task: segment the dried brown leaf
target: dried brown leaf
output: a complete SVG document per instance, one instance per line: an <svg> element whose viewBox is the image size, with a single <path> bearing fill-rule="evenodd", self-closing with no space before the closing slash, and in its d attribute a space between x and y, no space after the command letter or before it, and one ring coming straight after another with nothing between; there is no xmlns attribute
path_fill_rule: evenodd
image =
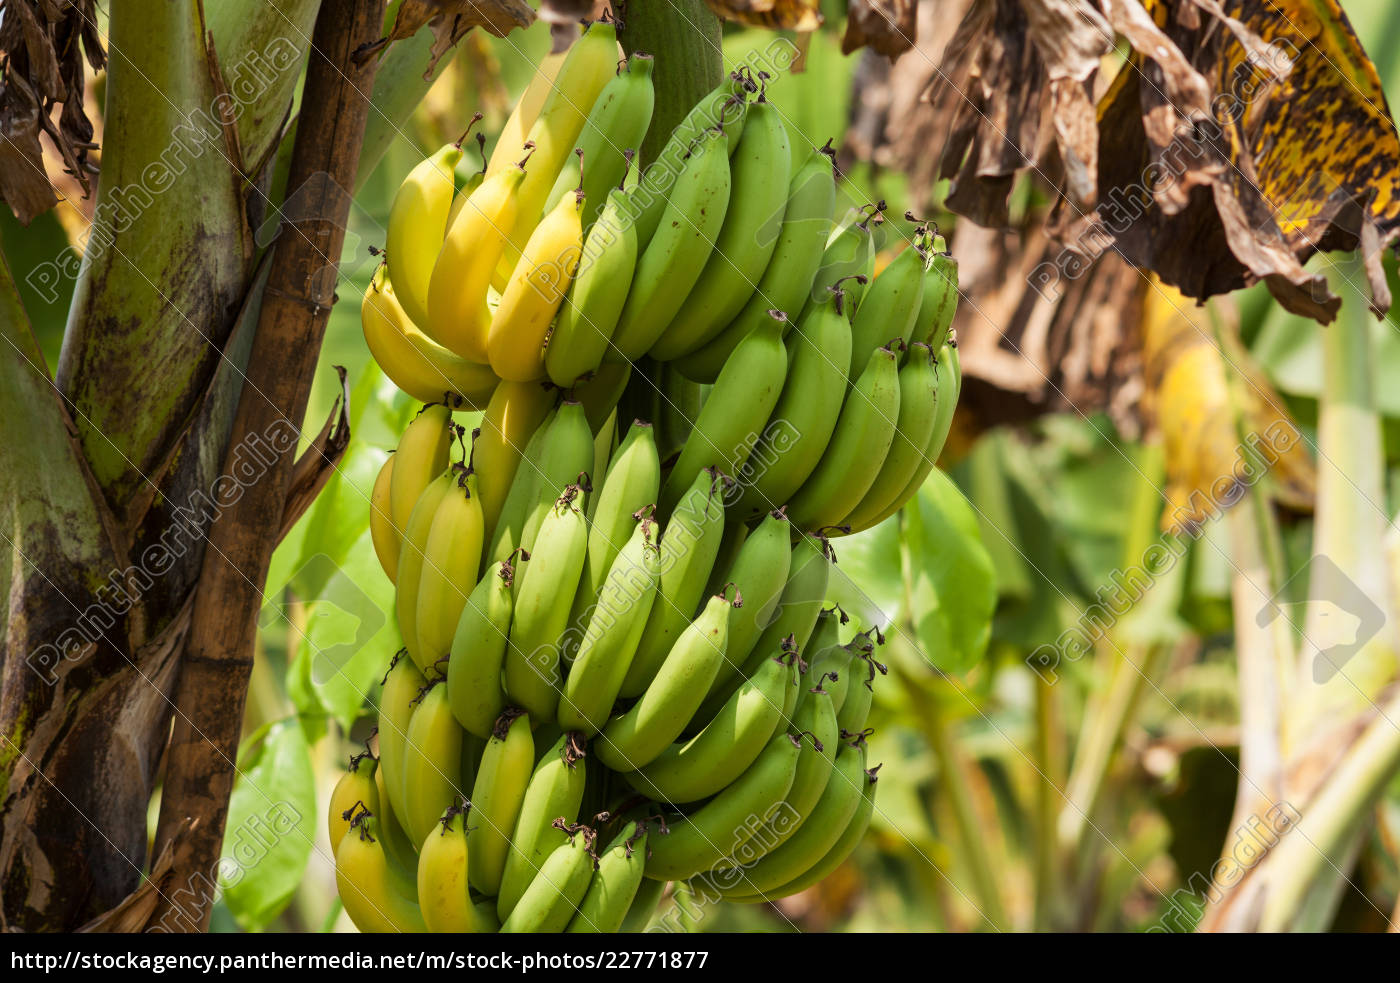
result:
<svg viewBox="0 0 1400 983"><path fill-rule="evenodd" d="M528 27L535 18L534 10L523 0L403 0L390 33L378 46L413 36L425 25L430 25L435 36L424 78L431 78L441 57L448 51L471 29L478 26L497 37L503 37L513 29Z"/></svg>
<svg viewBox="0 0 1400 983"><path fill-rule="evenodd" d="M841 50L847 54L867 46L893 60L914 46L916 33L917 0L851 0L848 9L848 19Z"/></svg>
<svg viewBox="0 0 1400 983"><path fill-rule="evenodd" d="M823 22L819 0L705 0L707 6L720 18L749 26L766 28L776 30L782 29L808 32L816 30Z"/></svg>

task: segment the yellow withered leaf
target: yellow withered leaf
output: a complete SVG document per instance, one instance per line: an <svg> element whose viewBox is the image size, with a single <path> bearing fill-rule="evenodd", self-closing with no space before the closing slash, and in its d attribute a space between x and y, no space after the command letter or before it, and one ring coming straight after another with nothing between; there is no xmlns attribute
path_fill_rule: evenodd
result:
<svg viewBox="0 0 1400 983"><path fill-rule="evenodd" d="M1267 489L1276 501L1298 511L1311 510L1315 489L1315 470L1304 440L1287 410L1258 366L1253 362L1228 321L1154 278L1146 297L1141 321L1145 391L1143 408L1154 417L1166 448L1167 504L1160 523L1165 531L1180 533L1213 518L1236 502L1246 487L1256 486L1267 469Z"/></svg>
<svg viewBox="0 0 1400 983"><path fill-rule="evenodd" d="M775 30L782 29L808 32L816 30L824 21L820 12L820 0L706 0L707 6L720 18L749 26L765 28Z"/></svg>

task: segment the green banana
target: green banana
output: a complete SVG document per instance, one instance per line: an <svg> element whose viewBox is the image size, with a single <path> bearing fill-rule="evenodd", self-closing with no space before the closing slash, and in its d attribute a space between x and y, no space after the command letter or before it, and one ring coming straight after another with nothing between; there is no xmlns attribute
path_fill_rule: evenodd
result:
<svg viewBox="0 0 1400 983"><path fill-rule="evenodd" d="M762 894L778 888L804 873L831 851L839 840L859 808L865 783L865 753L863 747L845 745L837 755L824 789L807 818L786 840L754 863L742 868L742 876L735 881L734 890L744 896Z"/></svg>
<svg viewBox="0 0 1400 983"><path fill-rule="evenodd" d="M861 641L858 637L847 645L833 645L814 651L808 662L803 685L795 711L801 712L808 702L825 693L838 717L845 701L856 655Z"/></svg>
<svg viewBox="0 0 1400 983"><path fill-rule="evenodd" d="M658 450L662 460L666 460L682 448L707 397L710 388L688 380L676 370L675 363L666 363L659 366L659 383L653 387L655 408L652 416L656 425Z"/></svg>
<svg viewBox="0 0 1400 983"><path fill-rule="evenodd" d="M635 531L614 559L596 604L591 605L591 616L565 684L557 719L564 729L580 731L590 737L599 732L607 723L654 602L660 569L660 554L655 542L655 522L640 512Z"/></svg>
<svg viewBox="0 0 1400 983"><path fill-rule="evenodd" d="M734 584L744 604L731 616L725 662L709 689L712 695L740 671L754 648L764 628L772 618L786 586L792 554L790 545L792 528L786 516L780 511L768 515L747 538L725 577L726 582Z"/></svg>
<svg viewBox="0 0 1400 983"><path fill-rule="evenodd" d="M784 843L803 825L820 799L830 777L837 755L840 730L830 699L811 699L793 719L792 731L799 736L809 738L803 743L793 781L781 810L762 833L752 840L743 855L733 858L743 864L752 863Z"/></svg>
<svg viewBox="0 0 1400 983"><path fill-rule="evenodd" d="M861 796L854 812L832 847L812 866L786 883L764 894L729 896L728 900L744 903L753 903L775 900L805 891L831 874L847 859L859 844L869 826L873 813L879 765L856 777L861 786Z"/></svg>
<svg viewBox="0 0 1400 983"><path fill-rule="evenodd" d="M415 628L423 667L435 666L449 655L456 630L481 561L484 530L484 519L476 476L470 468L456 465L448 492L435 510L425 544L417 593Z"/></svg>
<svg viewBox="0 0 1400 983"><path fill-rule="evenodd" d="M840 626L845 624L849 619L837 604L829 608L824 608L819 612L815 627L805 646L800 650L804 653L816 653L827 647L839 644Z"/></svg>
<svg viewBox="0 0 1400 983"><path fill-rule="evenodd" d="M638 240L630 205L631 191L613 188L609 193L603 209L589 230L581 254L578 272L561 307L545 351L545 368L550 379L557 385L567 388L603 364L632 282L639 253Z"/></svg>
<svg viewBox="0 0 1400 983"><path fill-rule="evenodd" d="M571 662L592 608L598 601L605 581L611 574L613 563L638 526L638 513L656 503L660 480L660 461L657 454L652 425L636 419L618 447L600 487L590 499L588 513L590 524L587 555L579 589L575 597L569 623L573 629L565 644L565 660ZM646 614L641 612L638 632L645 624Z"/></svg>
<svg viewBox="0 0 1400 983"><path fill-rule="evenodd" d="M419 642L417 630L418 599L428 540L438 507L444 501L451 489L454 479L450 472L445 471L423 490L405 528L395 592L395 603L401 636L408 653L420 670L427 672L429 664L425 659L425 651Z"/></svg>
<svg viewBox="0 0 1400 983"><path fill-rule="evenodd" d="M916 340L927 343L933 351L939 352L947 340L958 303L958 265L956 259L945 251L934 252L929 273L925 279L917 327L914 334Z"/></svg>
<svg viewBox="0 0 1400 983"><path fill-rule="evenodd" d="M805 164L796 171L788 190L788 197L776 246L755 291L738 314L712 339L675 362L678 373L696 382L712 383L740 341L766 318L771 308L788 313L790 322L795 322L806 304L814 277L820 265L830 231L835 203L834 151L828 146L814 150Z"/></svg>
<svg viewBox="0 0 1400 983"><path fill-rule="evenodd" d="M506 703L501 678L507 647L507 639L514 608L513 594L514 566L507 561L503 561L484 575L473 589L461 614L452 642L447 674L447 692L454 715L465 730L481 738L491 738Z"/></svg>
<svg viewBox="0 0 1400 983"><path fill-rule="evenodd" d="M497 912L504 924L534 878L545 860L566 838L553 824L559 817L570 823L576 819L584 791L586 772L582 749L575 736L566 734L558 740L535 768L529 779L504 866L497 902Z"/></svg>
<svg viewBox="0 0 1400 983"><path fill-rule="evenodd" d="M737 147L745 125L747 92L753 91L752 83L737 73L732 74L697 103L674 129L655 161L642 161L646 171L637 175L636 222L639 244L645 246L655 233L694 145L705 132L716 127L722 128L727 142L726 155Z"/></svg>
<svg viewBox="0 0 1400 983"><path fill-rule="evenodd" d="M578 507L586 507L589 477L594 459L594 440L583 403L565 399L544 436L537 461L536 479L533 488L533 504L525 518L519 546L533 555L535 540L547 515L551 512L566 486L577 485ZM529 568L523 555L520 566L523 572Z"/></svg>
<svg viewBox="0 0 1400 983"><path fill-rule="evenodd" d="M854 528L863 528L876 516L883 514L908 485L918 471L937 422L938 378L931 349L920 341L910 345L906 363L899 370L899 414L891 447L870 489L857 506L843 521Z"/></svg>
<svg viewBox="0 0 1400 983"><path fill-rule="evenodd" d="M831 233L816 273L812 279L807 300L808 306L824 302L830 288L839 282L857 276L865 276L865 281L855 281L847 290L846 317L852 317L862 301L868 280L874 276L875 246L872 225L884 206L883 201L852 210Z"/></svg>
<svg viewBox="0 0 1400 983"><path fill-rule="evenodd" d="M660 576L657 594L619 693L627 697L637 697L648 687L701 603L706 585L724 534L724 478L715 468L707 468L697 475L666 525L661 538Z"/></svg>
<svg viewBox="0 0 1400 983"><path fill-rule="evenodd" d="M382 768L376 771L375 780L381 811L377 813L379 841L388 861L392 884L401 896L416 901L417 897L416 879L412 876L415 869L417 847L410 842L390 804L388 791L384 783L385 772Z"/></svg>
<svg viewBox="0 0 1400 983"><path fill-rule="evenodd" d="M881 346L897 347L909 344L918 317L926 273L926 255L916 243L904 249L873 279L855 312L852 322L852 347L847 371L849 379L854 380L867 364L871 354Z"/></svg>
<svg viewBox="0 0 1400 983"><path fill-rule="evenodd" d="M635 896L618 931L630 934L640 933L645 931L656 914L658 907L669 881L643 878Z"/></svg>
<svg viewBox="0 0 1400 983"><path fill-rule="evenodd" d="M445 404L427 404L408 426L400 440L394 458L395 462L390 481L390 513L394 527L405 536L410 516L425 488L446 470L454 432L451 419L451 411Z"/></svg>
<svg viewBox="0 0 1400 983"><path fill-rule="evenodd" d="M640 147L650 124L654 106L653 57L643 52L636 52L630 56L624 69L605 85L590 110L576 144L583 153L570 155L561 169L544 207L545 214L566 194L581 186L585 195L582 218L583 229L588 229L597 218L609 189L622 184L633 152Z"/></svg>
<svg viewBox="0 0 1400 983"><path fill-rule="evenodd" d="M587 547L587 523L576 501L581 491L578 485L569 485L542 521L539 531L539 544L520 578L504 666L505 689L510 701L526 709L536 722L555 720L561 686L560 638L568 623L571 601L578 587Z"/></svg>
<svg viewBox="0 0 1400 983"><path fill-rule="evenodd" d="M731 162L731 192L726 216L704 268L678 312L650 350L651 357L663 362L684 355L711 340L744 308L761 280L756 271L766 268L777 246L789 186L791 154L786 126L779 112L761 95L749 106L745 127Z"/></svg>
<svg viewBox="0 0 1400 983"><path fill-rule="evenodd" d="M427 834L421 845L417 870L417 890L423 918L428 931L436 933L474 933L479 931L468 889L469 861L465 808L455 804L450 806Z"/></svg>
<svg viewBox="0 0 1400 983"><path fill-rule="evenodd" d="M881 511L872 517L863 517L860 525L851 523L853 533L872 527L895 513L916 494L935 465L951 429L961 386L960 364L956 347L950 342L945 342L936 367L939 380L937 386L936 420L915 471L908 483Z"/></svg>
<svg viewBox="0 0 1400 983"><path fill-rule="evenodd" d="M699 706L725 655L732 603L722 595L712 597L699 617L687 625L674 644L660 668L635 704L624 713L611 719L593 744L594 753L603 764L617 771L631 771L649 764L664 752L681 732Z"/></svg>
<svg viewBox="0 0 1400 983"><path fill-rule="evenodd" d="M652 235L637 260L634 278L612 339L607 359L634 361L646 353L679 310L713 250L713 244L722 227L729 203L731 178L725 133L715 128L702 134L670 193L658 230Z"/></svg>
<svg viewBox="0 0 1400 983"><path fill-rule="evenodd" d="M594 855L596 835L590 827L570 823L561 817L552 824L568 838L546 857L528 886L502 923L500 931L504 934L525 933L558 933L564 931L578 914L579 908L594 878Z"/></svg>
<svg viewBox="0 0 1400 983"><path fill-rule="evenodd" d="M784 701L784 690L789 680L789 665L777 657L766 661L753 677L745 681L714 718L694 737L685 743L673 745L644 767L624 776L632 786L644 795L670 803L693 802L715 794L735 780L758 756L779 725Z"/></svg>
<svg viewBox="0 0 1400 983"><path fill-rule="evenodd" d="M591 883L566 931L570 933L615 933L622 929L623 923L643 881L643 871L647 849L648 826L644 823L633 822L626 825L599 857Z"/></svg>
<svg viewBox="0 0 1400 983"><path fill-rule="evenodd" d="M771 317L767 323L751 332L740 344L721 372L715 385L695 421L694 426L661 492L659 510L663 517L669 515L702 468L713 465L733 475L747 460L779 398L787 369L787 354L782 338L783 320Z"/></svg>
<svg viewBox="0 0 1400 983"><path fill-rule="evenodd" d="M669 819L665 832L652 837L650 854L645 867L645 876L652 879L683 880L712 869L744 847L762 825L775 815L791 786L799 756L799 744L785 730L770 739L767 745L745 772L710 801L686 816Z"/></svg>
<svg viewBox="0 0 1400 983"><path fill-rule="evenodd" d="M816 468L837 424L846 388L846 367L852 342L850 325L845 312L846 293L839 283L830 288L826 302L809 309L786 344L792 355L779 399L738 479L744 490L738 505L739 514L746 518L786 504Z"/></svg>
<svg viewBox="0 0 1400 983"><path fill-rule="evenodd" d="M464 732L452 714L445 685L431 681L413 713L406 736L404 759L404 810L401 816L404 829L413 844L420 844L450 805L467 794L461 780Z"/></svg>
<svg viewBox="0 0 1400 983"><path fill-rule="evenodd" d="M406 741L417 695L426 685L426 681L405 651L401 650L393 659L383 680L378 707L379 772L385 786L387 802L396 816L404 816L404 786Z"/></svg>
<svg viewBox="0 0 1400 983"><path fill-rule="evenodd" d="M873 684L877 672L884 675L886 667L874 659L872 649L868 644L858 649L848 668L845 698L837 716L837 725L841 731L856 734L861 733L865 728L873 700Z"/></svg>
<svg viewBox="0 0 1400 983"><path fill-rule="evenodd" d="M848 394L832 438L816 469L789 503L789 515L795 527L802 529L819 529L838 525L859 503L873 483L892 443L899 410L898 358L893 350L884 347L876 349Z"/></svg>
<svg viewBox="0 0 1400 983"><path fill-rule="evenodd" d="M492 897L498 895L511 840L526 794L534 763L534 745L528 716L516 708L508 708L498 719L482 756L470 799L474 829L469 877L471 885L483 894Z"/></svg>
<svg viewBox="0 0 1400 983"><path fill-rule="evenodd" d="M484 566L488 567L514 555L520 548L526 522L535 503L535 489L539 482L539 467L534 463L539 461L545 437L558 415L558 407L550 410L526 442L497 518L486 554L488 559Z"/></svg>

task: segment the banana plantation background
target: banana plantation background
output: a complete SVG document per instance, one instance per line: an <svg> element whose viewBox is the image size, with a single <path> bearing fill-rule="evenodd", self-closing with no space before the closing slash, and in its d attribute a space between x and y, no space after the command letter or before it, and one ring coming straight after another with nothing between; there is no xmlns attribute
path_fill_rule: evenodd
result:
<svg viewBox="0 0 1400 983"><path fill-rule="evenodd" d="M839 147L844 202L903 201L937 222L961 266L964 300L956 326L968 383L942 467L898 518L837 543L836 601L858 627L884 630L869 759L884 762L873 830L852 859L815 889L770 906L701 905L674 895L655 922L661 931L1387 929L1400 927L1400 537L1392 523L1400 445L1400 344L1390 318L1400 152L1384 94L1400 91L1400 10L1386 0L1136 3L953 0L760 3L633 2L635 17L718 40L703 69L782 58L770 84L802 141ZM376 474L417 406L385 379L366 352L358 315L401 175L481 113L494 134L543 53L592 3L346 4L344 17L318 19L315 1L31 5L0 2L0 194L0 529L13 558L3 567L5 656L0 711L0 925L21 929L344 930L323 814L331 786L372 729L367 702L398 646L391 591L370 545L367 502ZM305 424L228 448L241 391ZM1199 127L1206 114L1237 124L1173 172L1163 116ZM1143 57L1155 30L1170 35L1177 57ZM1102 23L1114 45L1086 43L1083 22ZM224 635L247 642L240 659L220 662ZM228 735L214 751L195 739L209 729Z"/></svg>

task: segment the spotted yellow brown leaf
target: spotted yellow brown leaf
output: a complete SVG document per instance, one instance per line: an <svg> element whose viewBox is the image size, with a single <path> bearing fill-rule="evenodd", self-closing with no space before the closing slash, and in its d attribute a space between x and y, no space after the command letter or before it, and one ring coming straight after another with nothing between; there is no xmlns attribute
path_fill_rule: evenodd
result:
<svg viewBox="0 0 1400 983"><path fill-rule="evenodd" d="M1314 465L1297 426L1259 367L1253 362L1221 311L1204 307L1154 278L1145 296L1142 320L1144 406L1154 418L1164 444L1167 474L1166 505L1160 522L1165 531L1183 533L1213 518L1237 501L1245 487L1265 487L1277 502L1299 511L1311 510L1316 482Z"/></svg>

